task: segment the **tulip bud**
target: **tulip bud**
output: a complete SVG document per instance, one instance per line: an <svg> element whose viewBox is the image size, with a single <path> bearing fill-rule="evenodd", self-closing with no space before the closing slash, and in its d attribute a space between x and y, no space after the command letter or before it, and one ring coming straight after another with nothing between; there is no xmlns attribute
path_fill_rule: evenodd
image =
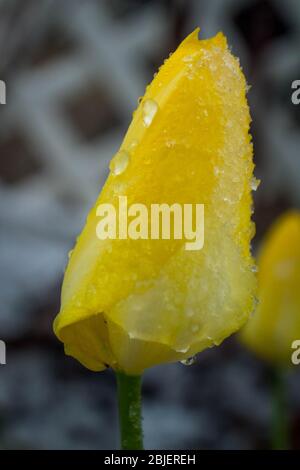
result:
<svg viewBox="0 0 300 470"><path fill-rule="evenodd" d="M271 229L263 243L258 260L258 293L259 303L255 315L247 324L241 332L241 340L263 358L279 365L291 365L292 347L293 342L300 339L300 212L292 211L280 217Z"/></svg>
<svg viewBox="0 0 300 470"><path fill-rule="evenodd" d="M199 41L197 29L183 41L175 52L162 65L139 104L120 149L110 163L111 171L71 255L65 275L62 291L61 311L55 321L55 333L64 344L66 353L74 357L91 370L100 371L108 365L115 369L134 375L153 365L186 359L207 348L219 343L242 326L248 318L253 308L256 282L250 250L250 243L253 233L251 215L253 176L252 146L249 131L250 117L246 97L246 82L237 60L228 49L225 37L220 32L215 38ZM204 204L204 237L188 248L192 231L188 229L184 237L151 237L156 230L151 224L150 215L154 204L176 205L181 208L189 204ZM101 236L103 226L99 220L104 204L112 204L123 221L130 216L120 204L125 196L128 206L141 203L146 208L147 228L143 222L139 234L136 226L122 226L119 234L112 223L108 230L108 238Z"/></svg>

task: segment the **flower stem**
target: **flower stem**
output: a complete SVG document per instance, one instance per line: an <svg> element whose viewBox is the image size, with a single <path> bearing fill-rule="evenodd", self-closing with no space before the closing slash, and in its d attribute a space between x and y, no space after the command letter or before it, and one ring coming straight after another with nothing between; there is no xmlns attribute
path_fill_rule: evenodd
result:
<svg viewBox="0 0 300 470"><path fill-rule="evenodd" d="M278 368L273 368L272 373L272 428L272 449L284 450L288 449L289 445L288 418L287 415L287 402L286 395L285 378L282 370Z"/></svg>
<svg viewBox="0 0 300 470"><path fill-rule="evenodd" d="M143 440L141 402L141 376L130 376L120 372L116 372L118 392L118 398L119 416L121 440L121 450L136 450L143 449Z"/></svg>

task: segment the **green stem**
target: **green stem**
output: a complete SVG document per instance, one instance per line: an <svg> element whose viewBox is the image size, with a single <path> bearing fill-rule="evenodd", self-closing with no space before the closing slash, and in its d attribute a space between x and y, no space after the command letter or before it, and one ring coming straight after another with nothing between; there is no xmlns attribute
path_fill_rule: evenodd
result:
<svg viewBox="0 0 300 470"><path fill-rule="evenodd" d="M282 370L278 368L274 368L272 371L272 440L272 448L279 450L284 450L289 448L289 435L288 428L287 405L286 389L285 380L284 374Z"/></svg>
<svg viewBox="0 0 300 470"><path fill-rule="evenodd" d="M118 395L119 416L121 440L121 449L126 450L136 450L143 449L143 442L141 402L141 376L130 376L120 372L116 372L117 379Z"/></svg>

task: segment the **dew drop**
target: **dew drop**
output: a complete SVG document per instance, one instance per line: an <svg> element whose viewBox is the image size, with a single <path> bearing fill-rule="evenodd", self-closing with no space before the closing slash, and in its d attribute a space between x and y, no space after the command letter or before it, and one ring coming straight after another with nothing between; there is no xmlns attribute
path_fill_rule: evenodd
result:
<svg viewBox="0 0 300 470"><path fill-rule="evenodd" d="M72 248L68 253L68 259L70 259L74 250Z"/></svg>
<svg viewBox="0 0 300 470"><path fill-rule="evenodd" d="M180 353L184 353L183 354L187 352L189 348L190 347L185 347L187 348L176 349L176 352Z"/></svg>
<svg viewBox="0 0 300 470"><path fill-rule="evenodd" d="M251 266L251 271L255 273L256 272L258 272L258 267L256 265L252 265L254 266Z"/></svg>
<svg viewBox="0 0 300 470"><path fill-rule="evenodd" d="M128 165L130 158L127 152L123 151L118 151L111 161L109 167L112 173L117 176L118 175L122 174L126 169Z"/></svg>
<svg viewBox="0 0 300 470"><path fill-rule="evenodd" d="M149 99L145 101L143 105L143 122L145 126L145 127L149 127L151 124L155 115L156 115L158 109L158 105L157 104L154 100Z"/></svg>
<svg viewBox="0 0 300 470"><path fill-rule="evenodd" d="M193 57L189 55L185 56L184 56L182 60L183 62L188 63L189 63L193 61Z"/></svg>
<svg viewBox="0 0 300 470"><path fill-rule="evenodd" d="M233 204L233 202L231 198L226 196L224 198L223 196L223 201L228 204Z"/></svg>
<svg viewBox="0 0 300 470"><path fill-rule="evenodd" d="M256 191L260 183L260 180L253 176L251 180L251 189L254 191Z"/></svg>
<svg viewBox="0 0 300 470"><path fill-rule="evenodd" d="M191 357L183 360L179 362L182 362L180 363L186 366L190 366L194 364L195 364L195 363L197 359L197 355L195 355Z"/></svg>
<svg viewBox="0 0 300 470"><path fill-rule="evenodd" d="M130 143L129 148L131 150L137 147L138 143L138 141L136 140L134 140Z"/></svg>

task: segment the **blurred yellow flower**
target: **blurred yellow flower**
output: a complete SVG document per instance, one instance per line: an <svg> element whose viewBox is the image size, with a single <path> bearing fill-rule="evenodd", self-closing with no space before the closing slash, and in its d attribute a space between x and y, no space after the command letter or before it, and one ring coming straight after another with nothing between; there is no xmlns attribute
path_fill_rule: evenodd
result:
<svg viewBox="0 0 300 470"><path fill-rule="evenodd" d="M259 270L258 279L259 305L254 316L241 331L242 341L263 358L279 365L291 364L292 346L293 341L300 339L300 212L292 211L280 217L274 224L262 245L258 261Z"/></svg>
<svg viewBox="0 0 300 470"><path fill-rule="evenodd" d="M74 357L91 370L100 371L108 365L129 374L139 374L146 368L157 364L185 359L221 341L243 325L253 308L256 281L250 251L250 241L254 232L251 220L251 190L256 184L253 178L252 146L249 131L250 117L246 97L246 82L237 59L230 53L224 36L220 33L212 39L199 41L197 29L184 40L172 56L165 61L141 100L119 151L111 162L109 176L70 257L62 289L61 310L54 323L55 333L65 346L65 352ZM127 196L128 204L141 203L148 207L155 203L205 204L205 242L202 250L186 251L183 239L113 239L99 240L96 235L98 205L106 203L117 205L119 196Z"/></svg>

